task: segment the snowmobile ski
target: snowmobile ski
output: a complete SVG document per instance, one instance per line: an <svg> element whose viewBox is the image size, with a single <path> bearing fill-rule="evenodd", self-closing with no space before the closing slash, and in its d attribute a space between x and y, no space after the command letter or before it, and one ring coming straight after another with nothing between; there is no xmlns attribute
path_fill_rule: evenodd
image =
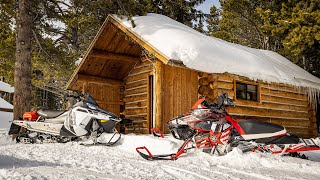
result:
<svg viewBox="0 0 320 180"><path fill-rule="evenodd" d="M187 139L178 150L176 153L160 155L153 155L145 146L136 148L136 150L139 154L142 157L147 160L153 161L154 160L177 160L178 158L178 157L187 152L187 150L195 148L196 147L192 147L194 146L187 148L187 146L191 140L192 139ZM144 150L148 153L146 154L141 152L141 150Z"/></svg>
<svg viewBox="0 0 320 180"><path fill-rule="evenodd" d="M92 143L82 143L79 145L88 146L112 146L116 144L121 138L121 134L117 131L115 129L115 131L112 136L108 141L109 142L104 143L102 142L96 141ZM115 136L118 135L118 137Z"/></svg>

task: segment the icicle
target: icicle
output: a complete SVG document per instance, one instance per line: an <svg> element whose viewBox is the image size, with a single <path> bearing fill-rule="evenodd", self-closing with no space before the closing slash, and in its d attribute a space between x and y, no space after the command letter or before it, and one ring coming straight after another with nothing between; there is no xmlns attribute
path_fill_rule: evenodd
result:
<svg viewBox="0 0 320 180"><path fill-rule="evenodd" d="M320 96L320 90L315 88L307 87L303 89L305 90L304 91L307 93L309 104L312 105L314 104L315 110L316 112L317 110L317 106L319 102L320 98L319 100Z"/></svg>

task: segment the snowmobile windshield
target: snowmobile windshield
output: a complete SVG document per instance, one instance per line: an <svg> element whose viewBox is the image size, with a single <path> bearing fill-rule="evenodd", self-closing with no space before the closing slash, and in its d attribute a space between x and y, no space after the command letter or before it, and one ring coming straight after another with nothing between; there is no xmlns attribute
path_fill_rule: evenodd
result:
<svg viewBox="0 0 320 180"><path fill-rule="evenodd" d="M86 97L85 102L97 107L98 107L98 105L90 94L87 94Z"/></svg>

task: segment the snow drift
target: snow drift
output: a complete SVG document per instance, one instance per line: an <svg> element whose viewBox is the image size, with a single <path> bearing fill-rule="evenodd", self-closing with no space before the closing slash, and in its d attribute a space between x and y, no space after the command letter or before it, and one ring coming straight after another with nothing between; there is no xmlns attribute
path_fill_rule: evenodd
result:
<svg viewBox="0 0 320 180"><path fill-rule="evenodd" d="M76 142L72 142L64 144L16 144L11 142L9 137L2 132L0 135L0 179L73 179L77 180L82 179L183 179L203 179L207 180L212 179L320 179L320 163L296 158L267 155L259 153L254 153L242 154L238 151L234 151L224 156L219 157L215 156L211 156L198 150L192 150L188 154L175 161L147 161L143 159L136 153L135 147L145 145L154 153L165 153L174 152L181 145L182 141L177 140L170 136L168 136L163 139L154 137L150 135L123 135L123 138L119 144L113 147L99 146L93 146L89 147L83 146Z"/></svg>

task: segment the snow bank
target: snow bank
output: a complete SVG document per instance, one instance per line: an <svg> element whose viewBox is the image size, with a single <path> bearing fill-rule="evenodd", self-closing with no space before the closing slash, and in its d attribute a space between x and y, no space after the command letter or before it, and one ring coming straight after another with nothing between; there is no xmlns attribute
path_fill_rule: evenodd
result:
<svg viewBox="0 0 320 180"><path fill-rule="evenodd" d="M100 146L83 146L76 142L63 144L16 144L2 140L9 139L4 133L0 134L0 179L73 179L77 180L82 179L151 179L155 180L160 179L203 179L207 180L214 179L320 179L320 163L296 158L267 155L259 153L251 153L243 154L237 151L233 151L227 155L219 157L210 155L197 150L190 151L185 155L175 161L146 161L137 154L135 150L136 146L147 146L153 154L159 154L175 152L182 142L167 135L164 139L153 137L149 135L123 135L122 141L118 144L112 147Z"/></svg>
<svg viewBox="0 0 320 180"><path fill-rule="evenodd" d="M10 93L14 93L14 87L10 86L12 85L6 83L2 81L0 81L0 91L9 92Z"/></svg>
<svg viewBox="0 0 320 180"><path fill-rule="evenodd" d="M117 18L118 21L137 35L147 42L157 50L162 53L169 59L182 61L187 67L197 70L210 73L224 73L226 72L247 77L253 80L261 80L267 82L271 82L284 83L299 86L313 88L320 90L320 79L319 79L291 62L282 56L274 52L270 51L251 48L229 42L202 34L187 26L162 15L154 14L149 14L145 16L132 17L137 26L133 28L131 22L126 18L121 19Z"/></svg>

